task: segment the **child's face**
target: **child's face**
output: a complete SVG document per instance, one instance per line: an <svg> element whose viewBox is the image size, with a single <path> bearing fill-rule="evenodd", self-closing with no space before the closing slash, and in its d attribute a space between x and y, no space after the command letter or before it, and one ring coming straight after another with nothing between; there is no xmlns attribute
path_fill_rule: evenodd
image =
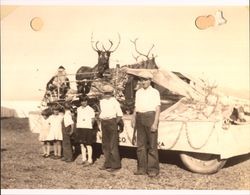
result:
<svg viewBox="0 0 250 195"><path fill-rule="evenodd" d="M87 101L81 101L81 105L82 107L86 107L87 105Z"/></svg>
<svg viewBox="0 0 250 195"><path fill-rule="evenodd" d="M59 113L59 111L58 110L54 110L54 115L58 115Z"/></svg>
<svg viewBox="0 0 250 195"><path fill-rule="evenodd" d="M141 84L144 89L146 89L150 86L151 82L151 80L149 79L141 78L140 81Z"/></svg>

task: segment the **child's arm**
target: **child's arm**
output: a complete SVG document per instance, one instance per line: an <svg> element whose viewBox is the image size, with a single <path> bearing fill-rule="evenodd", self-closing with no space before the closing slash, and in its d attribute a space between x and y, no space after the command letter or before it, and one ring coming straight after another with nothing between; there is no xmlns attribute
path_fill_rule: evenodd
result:
<svg viewBox="0 0 250 195"><path fill-rule="evenodd" d="M131 118L131 126L133 129L132 146L133 145L135 145L136 141L136 131L137 133L136 124L136 112L135 108Z"/></svg>
<svg viewBox="0 0 250 195"><path fill-rule="evenodd" d="M134 126L133 131L132 144L133 145L137 144L136 143L136 138L137 140L136 135L137 130Z"/></svg>
<svg viewBox="0 0 250 195"><path fill-rule="evenodd" d="M74 124L71 124L71 129L69 133L69 135L72 135L74 131Z"/></svg>

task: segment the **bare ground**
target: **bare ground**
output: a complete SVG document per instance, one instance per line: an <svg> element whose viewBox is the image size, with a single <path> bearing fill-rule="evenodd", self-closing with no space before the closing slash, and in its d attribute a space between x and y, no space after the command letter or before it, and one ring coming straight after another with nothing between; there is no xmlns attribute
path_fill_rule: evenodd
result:
<svg viewBox="0 0 250 195"><path fill-rule="evenodd" d="M38 134L34 134L29 131L28 123L28 119L1 119L1 189L166 189L170 190L173 189L220 190L229 190L233 189L240 190L250 190L250 155L245 155L236 157L229 159L225 167L216 174L208 175L203 175L192 173L186 170L180 161L177 153L170 151L160 151L160 175L153 179L146 176L138 176L132 175L136 168L136 154L135 149L121 147L120 151L122 158L122 169L113 174L106 171L101 171L98 169L103 163L104 159L101 153L101 148L99 144L94 146L94 151L96 160L93 166L84 168L76 163L66 163L59 160L45 159L41 157L41 145L38 139Z"/></svg>

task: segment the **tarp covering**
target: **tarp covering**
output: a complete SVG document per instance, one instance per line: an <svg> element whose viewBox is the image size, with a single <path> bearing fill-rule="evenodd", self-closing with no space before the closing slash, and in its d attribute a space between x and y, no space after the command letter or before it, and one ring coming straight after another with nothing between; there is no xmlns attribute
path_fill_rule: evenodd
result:
<svg viewBox="0 0 250 195"><path fill-rule="evenodd" d="M198 100L202 98L203 97L202 92L203 91L199 91L194 88L187 83L182 80L177 76L173 73L169 71L157 69L133 69L127 68L126 71L128 74L132 74L136 76L137 76L141 73L139 72L146 71L151 72L153 75L153 82L167 89L168 89L174 93L193 99Z"/></svg>
<svg viewBox="0 0 250 195"><path fill-rule="evenodd" d="M162 120L179 121L216 121L220 120L224 118L229 118L232 112L234 107L238 107L242 106L245 111L247 110L246 107L249 107L249 100L247 104L247 102L242 100L229 98L220 93L216 89L216 87L210 86L203 81L198 79L195 79L189 76L184 75L184 79L185 78L189 79L189 84L170 71L157 69L133 69L127 68L126 71L129 75L130 74L137 76L143 71L147 71L153 74L153 82L167 89L176 94L184 96L181 100L161 113L160 117Z"/></svg>

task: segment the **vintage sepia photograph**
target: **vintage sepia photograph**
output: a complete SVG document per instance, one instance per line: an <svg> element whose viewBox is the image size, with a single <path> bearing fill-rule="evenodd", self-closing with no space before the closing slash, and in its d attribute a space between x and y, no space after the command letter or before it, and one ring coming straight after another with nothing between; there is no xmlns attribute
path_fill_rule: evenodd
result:
<svg viewBox="0 0 250 195"><path fill-rule="evenodd" d="M250 125L249 2L244 0L226 1L165 1L161 0L129 1L97 0L69 1L27 1L1 0L1 193L6 194L72 194L77 192L87 194L147 193L164 194L200 194L204 193L227 194L250 194Z"/></svg>

